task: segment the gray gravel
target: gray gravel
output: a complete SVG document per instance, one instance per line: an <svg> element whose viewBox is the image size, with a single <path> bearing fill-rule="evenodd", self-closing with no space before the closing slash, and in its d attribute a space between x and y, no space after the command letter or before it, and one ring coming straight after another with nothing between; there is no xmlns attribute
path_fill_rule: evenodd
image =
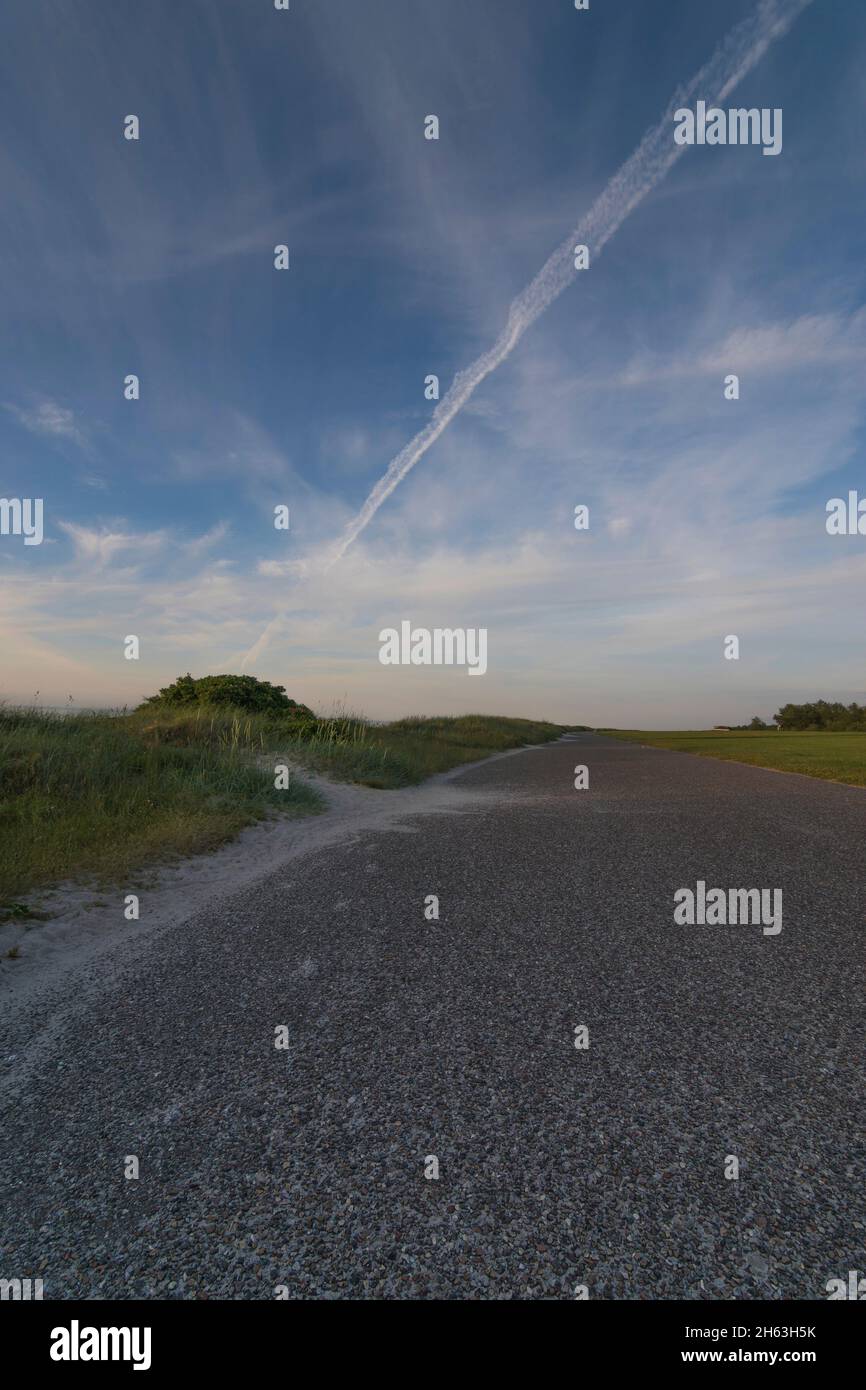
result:
<svg viewBox="0 0 866 1390"><path fill-rule="evenodd" d="M364 834L295 862L88 979L74 973L29 1025L13 1012L0 1036L8 1076L3 1099L1 1277L44 1277L46 1297L272 1298L278 1284L297 1297L571 1298L582 1283L592 1298L823 1299L827 1280L866 1267L862 1109L865 791L584 736L472 769L455 784L473 793L462 812L410 816L400 829ZM765 938L758 927L674 926L673 892L702 878L711 886L783 888L783 933ZM574 763L590 765L591 790L573 790ZM61 1020L48 1045L34 1046L55 1007ZM439 895L440 921L425 921L424 898ZM124 1180L124 1157L138 1155L140 1179ZM577 1024L589 1026L590 1048L573 1047ZM740 1158L739 1181L723 1176L729 1154ZM288 1026L289 1049L274 1048L274 1028ZM425 1158L438 1158L439 1180L424 1179Z"/></svg>

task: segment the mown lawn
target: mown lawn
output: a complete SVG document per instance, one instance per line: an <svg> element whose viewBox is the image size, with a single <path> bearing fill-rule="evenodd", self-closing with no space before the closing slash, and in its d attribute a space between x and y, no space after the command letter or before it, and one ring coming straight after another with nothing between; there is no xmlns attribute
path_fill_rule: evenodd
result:
<svg viewBox="0 0 866 1390"><path fill-rule="evenodd" d="M557 738L563 729L550 723L482 716L442 719L413 718L378 727L352 715L302 721L275 714L249 714L223 706L143 709L130 714L58 714L32 709L0 709L0 919L24 914L27 895L65 880L123 884L136 872L169 859L210 850L234 837L244 826L273 814L303 816L324 809L324 799L298 775L297 768L321 771L335 778L381 788L405 787L443 770L507 749ZM282 758L292 769L288 788L275 789L274 768Z"/></svg>
<svg viewBox="0 0 866 1390"><path fill-rule="evenodd" d="M666 731L616 730L599 729L598 732L652 746L729 760L866 787L866 733L747 731Z"/></svg>

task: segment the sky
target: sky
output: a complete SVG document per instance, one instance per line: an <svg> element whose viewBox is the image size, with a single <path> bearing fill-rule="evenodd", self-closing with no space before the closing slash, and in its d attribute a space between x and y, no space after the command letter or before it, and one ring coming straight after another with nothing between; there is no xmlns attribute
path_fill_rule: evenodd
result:
<svg viewBox="0 0 866 1390"><path fill-rule="evenodd" d="M247 671L324 713L341 704L375 719L479 711L616 727L698 728L770 717L788 700L866 698L863 620L866 536L828 536L826 502L866 488L864 460L866 7L861 0L814 0L746 75L726 105L783 109L783 151L771 158L754 146L691 146L493 371L335 564L328 559L392 459L432 418L424 380L436 373L443 392L503 331L511 303L575 227L669 104L757 0L595 0L581 13L570 0L299 0L280 12L270 0L6 0L0 15L0 185L0 496L44 499L43 544L0 534L0 698L19 704L130 707L180 675ZM379 633L406 620L414 626L487 629L487 673L473 679L464 667L382 666ZM289 246L289 270L275 270L274 247ZM574 530L575 506L589 507L589 530ZM725 637L739 636L740 660L725 660ZM740 399L724 399L728 374L740 376ZM124 139L126 115L139 116L139 140ZM124 399L127 375L140 377L140 399ZM274 529L277 505L290 508L290 529ZM423 138L429 114L439 116L439 140ZM126 660L124 638L139 637L139 660Z"/></svg>

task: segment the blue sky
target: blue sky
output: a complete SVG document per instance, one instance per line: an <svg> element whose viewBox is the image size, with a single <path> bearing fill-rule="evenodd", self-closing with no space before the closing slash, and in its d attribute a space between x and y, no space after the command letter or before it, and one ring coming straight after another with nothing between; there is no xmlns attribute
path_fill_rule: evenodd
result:
<svg viewBox="0 0 866 1390"><path fill-rule="evenodd" d="M0 696L43 703L132 704L178 675L247 669L320 709L342 700L372 717L479 710L628 726L697 727L771 714L789 698L863 699L865 537L827 536L826 500L866 486L864 462L866 7L858 0L816 0L738 86L729 105L783 108L784 151L774 159L751 147L691 148L622 226L600 257L534 325L390 498L335 568L318 566L397 451L430 419L423 379L436 372L443 388L497 337L518 295L728 31L756 8L753 0L593 0L586 14L562 0L296 0L282 13L267 0L115 0L109 5L7 0L0 21L5 74L0 90L1 495L45 499L45 543L0 536ZM488 672L380 666L378 632L407 618L417 625L488 628ZM723 400L726 373L740 375L741 400ZM273 507L291 507L290 532L274 531ZM291 270L274 270L274 244L290 246ZM139 115L141 140L122 139L126 114ZM141 400L123 399L126 374L140 375ZM740 661L723 660L723 638L740 636ZM574 532L576 504L590 506L590 531ZM124 660L123 638L139 635L141 660ZM422 138L428 113L440 116L440 140Z"/></svg>

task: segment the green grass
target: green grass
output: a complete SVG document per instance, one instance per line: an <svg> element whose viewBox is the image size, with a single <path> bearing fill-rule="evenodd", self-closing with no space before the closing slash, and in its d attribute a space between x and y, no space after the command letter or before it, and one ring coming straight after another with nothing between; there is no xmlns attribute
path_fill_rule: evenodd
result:
<svg viewBox="0 0 866 1390"><path fill-rule="evenodd" d="M210 850L235 836L244 826L277 812L298 816L316 812L324 806L319 794L294 776L288 790L274 790L274 764L280 760L343 780L381 788L407 787L443 770L501 751L558 737L562 727L550 723L482 716L436 719L414 718L378 727L347 713L314 720L271 714L248 714L222 706L145 708L130 714L54 714L40 710L0 709L0 919L38 919L26 896L64 880L123 883L145 868L172 858Z"/></svg>
<svg viewBox="0 0 866 1390"><path fill-rule="evenodd" d="M543 743L559 737L564 728L547 722L478 715L468 715L452 718L411 717L371 730L371 746L382 751L381 781L375 785L396 786L415 783L456 766L482 759L491 754L531 744Z"/></svg>
<svg viewBox="0 0 866 1390"><path fill-rule="evenodd" d="M214 848L251 822L277 810L297 815L318 810L322 799L299 781L279 793L273 786L273 775L256 766L242 728L196 742L163 740L144 730L135 716L89 715L53 715L44 711L2 710L0 714L0 836L4 845L0 866L0 917L22 917L21 895L68 878L121 882L149 863Z"/></svg>
<svg viewBox="0 0 866 1390"><path fill-rule="evenodd" d="M735 761L778 770L799 773L858 786L866 786L866 733L860 732L694 731L658 732L652 731L599 729L598 732L651 746Z"/></svg>
<svg viewBox="0 0 866 1390"><path fill-rule="evenodd" d="M416 784L432 775L497 752L560 737L563 727L548 722L480 715L445 718L411 717L379 726L344 711L311 721L270 714L244 714L220 706L138 711L127 718L147 736L173 744L225 741L240 734L243 745L255 751L285 755L292 762L335 779L388 790Z"/></svg>

